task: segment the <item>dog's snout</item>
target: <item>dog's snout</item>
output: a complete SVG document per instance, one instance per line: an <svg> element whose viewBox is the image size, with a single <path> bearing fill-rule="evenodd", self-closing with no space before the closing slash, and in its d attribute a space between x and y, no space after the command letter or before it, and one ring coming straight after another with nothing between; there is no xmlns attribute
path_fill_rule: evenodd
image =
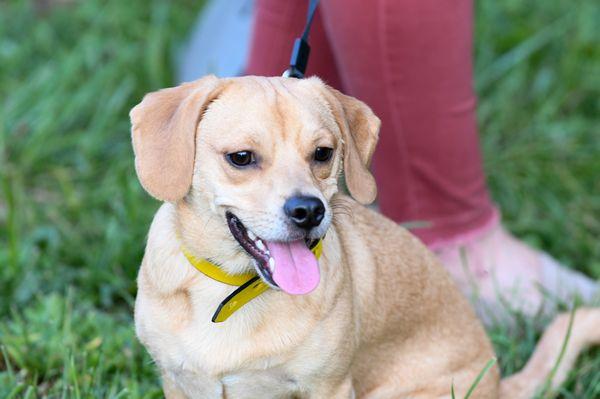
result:
<svg viewBox="0 0 600 399"><path fill-rule="evenodd" d="M323 219L325 212L325 207L323 203L319 198L312 196L295 196L290 198L285 202L284 207L285 214L299 227L307 230L319 225Z"/></svg>

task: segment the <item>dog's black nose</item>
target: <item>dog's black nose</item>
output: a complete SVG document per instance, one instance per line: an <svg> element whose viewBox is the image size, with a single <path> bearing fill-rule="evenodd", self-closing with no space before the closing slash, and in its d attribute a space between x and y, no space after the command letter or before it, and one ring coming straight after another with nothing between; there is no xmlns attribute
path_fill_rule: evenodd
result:
<svg viewBox="0 0 600 399"><path fill-rule="evenodd" d="M299 227L308 230L319 225L324 217L325 211L325 207L323 203L319 198L311 196L294 196L287 200L284 205L284 210L287 216Z"/></svg>

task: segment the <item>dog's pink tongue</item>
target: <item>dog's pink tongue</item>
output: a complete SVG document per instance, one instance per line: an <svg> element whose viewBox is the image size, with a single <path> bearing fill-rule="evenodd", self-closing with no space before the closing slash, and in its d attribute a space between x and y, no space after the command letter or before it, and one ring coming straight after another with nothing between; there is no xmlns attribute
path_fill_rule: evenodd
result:
<svg viewBox="0 0 600 399"><path fill-rule="evenodd" d="M282 290L289 294L300 295L309 293L317 287L320 279L320 274L317 260L314 254L310 251L302 240L290 242L278 242L270 241L266 243L271 255L275 261L275 268L273 274L273 279Z"/></svg>

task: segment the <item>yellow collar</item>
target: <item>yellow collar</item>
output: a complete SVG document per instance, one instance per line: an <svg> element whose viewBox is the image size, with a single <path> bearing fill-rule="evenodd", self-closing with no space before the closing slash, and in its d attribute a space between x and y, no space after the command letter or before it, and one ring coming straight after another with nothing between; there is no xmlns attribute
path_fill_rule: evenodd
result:
<svg viewBox="0 0 600 399"><path fill-rule="evenodd" d="M181 250L192 266L202 273L216 281L229 285L240 287L222 301L213 315L212 322L218 323L227 320L234 312L238 310L247 303L270 288L256 273L248 273L232 275L225 272L218 266L207 260L197 258L184 248L182 246ZM321 238L311 250L318 260L322 253L323 241Z"/></svg>

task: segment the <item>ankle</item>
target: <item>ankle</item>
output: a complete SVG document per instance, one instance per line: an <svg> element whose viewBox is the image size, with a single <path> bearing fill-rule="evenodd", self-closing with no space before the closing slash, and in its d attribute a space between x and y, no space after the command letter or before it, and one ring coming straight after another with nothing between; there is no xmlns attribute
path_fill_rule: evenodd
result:
<svg viewBox="0 0 600 399"><path fill-rule="evenodd" d="M432 251L437 252L455 248L463 247L478 241L485 237L497 228L501 226L501 221L500 212L494 207L488 218L484 219L482 223L472 228L455 234L437 238L431 240L426 244Z"/></svg>

